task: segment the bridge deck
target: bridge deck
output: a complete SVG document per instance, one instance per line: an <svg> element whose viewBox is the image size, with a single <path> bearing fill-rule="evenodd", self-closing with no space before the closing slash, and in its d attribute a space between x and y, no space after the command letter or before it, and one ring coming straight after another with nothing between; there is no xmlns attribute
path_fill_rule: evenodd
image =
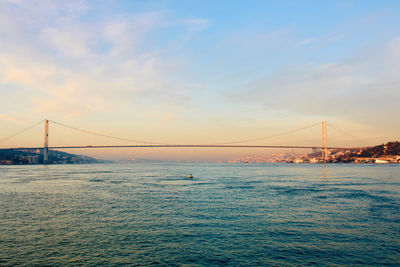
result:
<svg viewBox="0 0 400 267"><path fill-rule="evenodd" d="M324 148L331 149L359 149L359 147L355 147L351 148L349 147L333 147L311 146L302 146L280 145L211 145L213 144L207 145L192 145L188 144L188 145L173 144L171 145L98 145L76 146L49 146L48 149L76 149L99 148L285 148L308 149L320 149ZM43 149L43 147L16 147L12 148L0 148L0 150L12 149L12 150L35 149Z"/></svg>

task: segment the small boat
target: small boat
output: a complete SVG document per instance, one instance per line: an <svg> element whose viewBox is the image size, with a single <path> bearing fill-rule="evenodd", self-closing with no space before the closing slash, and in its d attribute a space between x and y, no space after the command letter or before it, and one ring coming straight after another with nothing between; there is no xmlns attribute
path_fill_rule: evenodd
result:
<svg viewBox="0 0 400 267"><path fill-rule="evenodd" d="M373 159L372 162L378 164L385 164L390 162L388 160L380 159Z"/></svg>
<svg viewBox="0 0 400 267"><path fill-rule="evenodd" d="M186 177L187 178L193 178L193 176L190 172Z"/></svg>

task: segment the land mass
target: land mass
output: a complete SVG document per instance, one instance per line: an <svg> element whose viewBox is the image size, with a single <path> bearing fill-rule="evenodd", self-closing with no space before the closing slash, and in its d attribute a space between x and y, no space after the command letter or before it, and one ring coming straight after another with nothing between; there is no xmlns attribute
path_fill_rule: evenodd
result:
<svg viewBox="0 0 400 267"><path fill-rule="evenodd" d="M326 163L400 163L400 142L398 141L388 142L388 143L375 146L356 149L350 149L346 150L342 149L330 150ZM321 150L310 154L304 153L292 153L280 154L282 153L268 154L248 155L232 160L227 162L242 162L246 163L257 162L274 162L297 163L320 163L325 161L322 157Z"/></svg>
<svg viewBox="0 0 400 267"><path fill-rule="evenodd" d="M315 151L309 154L305 153L274 153L251 155L244 156L236 159L221 162L237 163L240 162L248 163L255 162L273 162L296 163L318 163L322 162L333 163L400 163L400 141L394 141L372 147L368 147L356 149L350 149L346 150L340 149L329 151L328 159L326 161L322 159L321 151ZM0 165L42 164L43 164L43 149L38 149L35 150L31 149L18 150L8 149L0 149ZM77 155L55 150L49 150L48 159L48 164L77 164L100 163L109 163L114 161L102 160L83 155ZM120 161L119 162L127 163L160 162L172 162L170 161L165 161L136 158Z"/></svg>
<svg viewBox="0 0 400 267"><path fill-rule="evenodd" d="M12 165L35 164L43 164L43 151L38 149L34 150L30 149L19 150L5 149L0 149L0 165ZM96 163L100 163L111 162L109 161L101 160L93 158L88 156L82 155L77 155L55 150L49 150L48 155L48 164L81 164Z"/></svg>

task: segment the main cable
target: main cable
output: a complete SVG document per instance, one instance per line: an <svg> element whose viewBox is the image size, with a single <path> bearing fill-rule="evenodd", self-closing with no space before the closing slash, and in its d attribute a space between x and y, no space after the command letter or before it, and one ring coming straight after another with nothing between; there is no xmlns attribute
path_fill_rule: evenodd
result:
<svg viewBox="0 0 400 267"><path fill-rule="evenodd" d="M12 138L27 131L44 122L44 120L42 120L32 125L17 132L0 140L0 143Z"/></svg>
<svg viewBox="0 0 400 267"><path fill-rule="evenodd" d="M164 144L162 143L145 141L141 140L137 140L122 138L117 137L103 134L78 128L71 126L58 122L52 120L48 120L55 124L72 129L78 131L94 135L104 137L121 141L134 142L148 144Z"/></svg>
<svg viewBox="0 0 400 267"><path fill-rule="evenodd" d="M362 140L343 130L335 126L330 123L326 124L337 131L341 132L343 134L348 136L364 145L368 145L365 143L366 142Z"/></svg>
<svg viewBox="0 0 400 267"><path fill-rule="evenodd" d="M254 141L264 140L267 139L281 136L286 135L307 129L315 126L319 124L319 122L308 126L284 132L277 134L259 138L250 139L238 141L229 142L219 143L215 143L215 145L224 145L242 143Z"/></svg>

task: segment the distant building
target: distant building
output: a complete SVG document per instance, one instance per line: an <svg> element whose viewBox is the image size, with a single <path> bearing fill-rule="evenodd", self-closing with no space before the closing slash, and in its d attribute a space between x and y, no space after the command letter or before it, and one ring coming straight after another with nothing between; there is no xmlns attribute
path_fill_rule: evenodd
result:
<svg viewBox="0 0 400 267"><path fill-rule="evenodd" d="M35 156L26 156L27 164L38 164L39 162L39 156L37 155L33 155Z"/></svg>

